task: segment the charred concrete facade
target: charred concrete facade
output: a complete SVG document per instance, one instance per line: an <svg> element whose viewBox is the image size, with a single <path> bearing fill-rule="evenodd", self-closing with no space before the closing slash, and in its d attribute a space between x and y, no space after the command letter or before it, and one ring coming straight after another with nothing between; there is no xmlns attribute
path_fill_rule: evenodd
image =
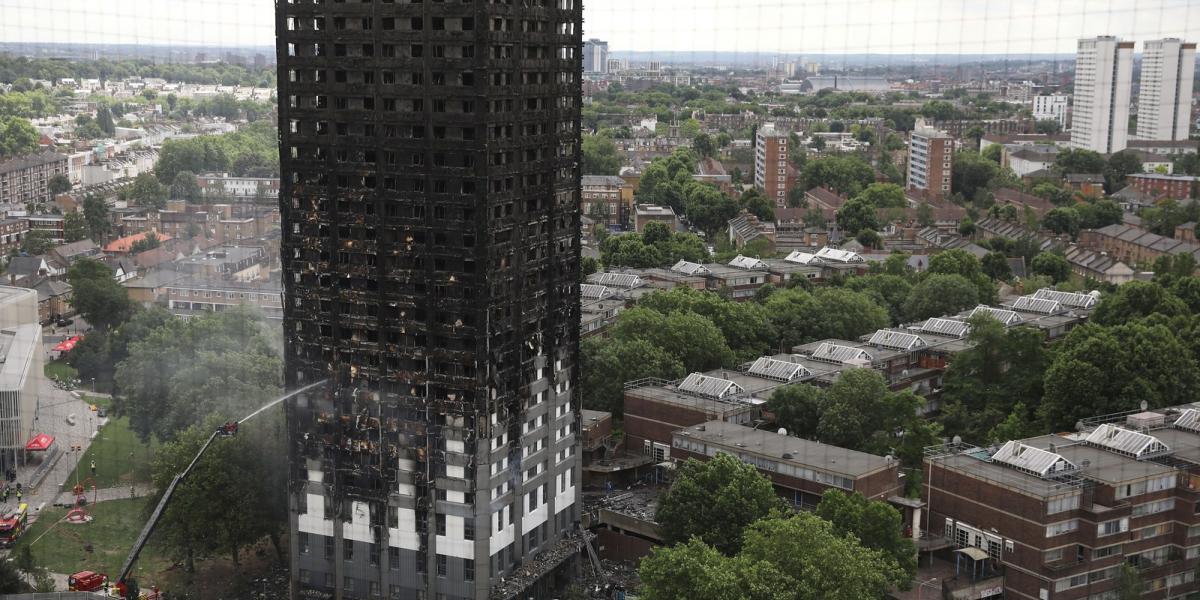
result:
<svg viewBox="0 0 1200 600"><path fill-rule="evenodd" d="M479 599L512 597L535 585L546 556L569 556L579 512L578 404L580 133L582 17L581 0L353 0L283 0L277 4L287 385L292 389L328 378L324 391L305 395L288 410L293 598Z"/></svg>

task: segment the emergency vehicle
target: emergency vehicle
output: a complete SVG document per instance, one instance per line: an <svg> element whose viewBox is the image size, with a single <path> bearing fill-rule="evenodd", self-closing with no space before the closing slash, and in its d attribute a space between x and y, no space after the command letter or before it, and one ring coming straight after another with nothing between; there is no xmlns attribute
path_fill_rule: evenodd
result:
<svg viewBox="0 0 1200 600"><path fill-rule="evenodd" d="M27 527L28 515L28 505L22 502L15 511L6 515L0 519L0 547L11 548L25 531Z"/></svg>

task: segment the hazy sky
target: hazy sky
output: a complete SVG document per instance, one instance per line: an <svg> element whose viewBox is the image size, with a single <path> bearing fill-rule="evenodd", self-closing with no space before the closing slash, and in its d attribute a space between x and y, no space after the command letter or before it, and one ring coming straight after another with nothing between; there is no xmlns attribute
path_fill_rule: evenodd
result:
<svg viewBox="0 0 1200 600"><path fill-rule="evenodd" d="M1073 52L1078 37L1111 34L1137 40L1173 36L1200 41L1200 0L593 0L585 3L585 36L609 40L611 50L671 50L703 53L717 51L817 53L990 53ZM259 45L273 42L273 0L0 0L0 42L68 41L195 45Z"/></svg>

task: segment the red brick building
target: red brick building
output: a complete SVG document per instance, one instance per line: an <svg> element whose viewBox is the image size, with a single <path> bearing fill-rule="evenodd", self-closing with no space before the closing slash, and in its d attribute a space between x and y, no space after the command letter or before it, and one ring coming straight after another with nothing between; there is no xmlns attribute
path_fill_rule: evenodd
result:
<svg viewBox="0 0 1200 600"><path fill-rule="evenodd" d="M840 489L848 493L857 492L872 500L885 500L902 492L899 471L899 461L791 436L722 421L713 421L673 432L671 458L678 460L694 459L706 461L720 452L732 455L755 467L775 485L777 492L798 507L812 507L818 503L822 494L829 489Z"/></svg>
<svg viewBox="0 0 1200 600"><path fill-rule="evenodd" d="M1122 564L1133 565L1147 586L1142 598L1169 599L1189 597L1200 589L1195 580L1200 551L1200 412L1188 406L1115 418L1110 422L1085 424L1082 432L1006 442L997 450L952 444L927 451L925 497L929 512L928 535L941 536L955 548L979 548L998 569L1005 598L1070 600L1113 597Z"/></svg>
<svg viewBox="0 0 1200 600"><path fill-rule="evenodd" d="M1158 197L1176 199L1196 198L1200 189L1200 177L1180 175L1165 175L1154 173L1150 174L1130 174L1127 179L1130 185L1140 192Z"/></svg>
<svg viewBox="0 0 1200 600"><path fill-rule="evenodd" d="M778 207L786 207L787 198L795 179L789 172L790 167L788 162L789 148L789 135L785 132L776 129L774 124L766 124L759 129L756 136L755 159L755 187Z"/></svg>

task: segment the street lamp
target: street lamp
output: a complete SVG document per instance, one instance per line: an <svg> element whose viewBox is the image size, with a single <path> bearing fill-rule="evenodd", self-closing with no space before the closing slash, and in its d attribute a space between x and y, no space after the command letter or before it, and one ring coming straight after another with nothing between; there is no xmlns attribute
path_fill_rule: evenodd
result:
<svg viewBox="0 0 1200 600"><path fill-rule="evenodd" d="M924 587L928 586L932 588L936 591L938 588L933 584L939 580L935 577L923 582L917 582L917 586L918 591L917 596L917 600L921 600Z"/></svg>
<svg viewBox="0 0 1200 600"><path fill-rule="evenodd" d="M95 377L92 377L91 380L92 393L94 394L96 392L95 383Z"/></svg>

